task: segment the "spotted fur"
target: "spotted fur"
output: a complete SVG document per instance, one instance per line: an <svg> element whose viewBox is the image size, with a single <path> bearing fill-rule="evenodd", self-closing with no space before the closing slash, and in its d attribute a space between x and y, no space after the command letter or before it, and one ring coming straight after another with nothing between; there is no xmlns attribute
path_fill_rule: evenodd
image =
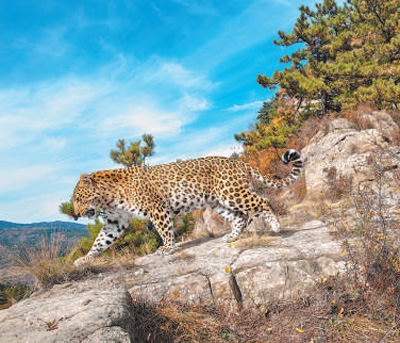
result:
<svg viewBox="0 0 400 343"><path fill-rule="evenodd" d="M72 196L76 217L85 216L93 219L101 210L105 217L105 223L88 254L77 261L77 265L97 255L112 245L127 227L132 218L145 218L151 220L165 244L161 249L166 253L173 247L174 239L172 216L184 214L198 209L202 209L207 205L232 224L232 231L224 237L224 241L233 241L255 216L264 215L274 232L280 231L280 225L270 207L268 200L257 195L252 188L255 180L269 187L282 188L294 182L301 172L303 163L300 154L294 150L287 150L282 157L283 164L293 163L290 175L283 179L275 179L264 175L258 170L247 163L223 157L207 157L155 166L135 166L128 168L98 171L91 174L82 174Z"/></svg>

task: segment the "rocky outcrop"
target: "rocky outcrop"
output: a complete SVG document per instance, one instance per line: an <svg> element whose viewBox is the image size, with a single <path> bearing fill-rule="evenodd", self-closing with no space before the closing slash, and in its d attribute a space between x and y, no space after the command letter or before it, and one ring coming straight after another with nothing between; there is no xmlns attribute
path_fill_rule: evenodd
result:
<svg viewBox="0 0 400 343"><path fill-rule="evenodd" d="M197 304L207 304L224 303L230 306L252 306L263 309L271 302L278 299L287 299L309 291L318 281L327 276L343 271L344 265L340 258L340 242L333 240L327 228L320 222L315 220L307 223L294 230L288 230L263 242L266 246L246 247L249 242L244 239L235 244L225 244L219 239L210 239L204 242L193 242L183 243L177 252L167 257L152 255L137 259L129 290L134 297L157 302L163 300Z"/></svg>
<svg viewBox="0 0 400 343"><path fill-rule="evenodd" d="M333 170L336 175L332 176L338 180L341 176L343 181L349 182L351 186L356 187L360 182L372 177L370 157L375 153L383 148L387 148L393 156L400 156L400 149L391 147L389 148L395 135L399 134L399 128L390 116L390 115L384 112L374 112L371 114L365 114L357 119L359 129L348 120L344 118L335 119L324 129L319 131L311 140L309 145L302 150L302 155L305 161L304 166L304 172L307 189L307 198L310 200L319 201L328 197L329 181L329 172ZM399 160L395 158L390 163L394 166L400 165Z"/></svg>
<svg viewBox="0 0 400 343"><path fill-rule="evenodd" d="M289 299L308 292L323 278L343 271L344 263L341 259L340 242L333 240L328 230L321 222L315 220L296 227L288 228L275 236L243 239L234 244L223 243L221 237L196 240L179 244L176 252L169 256L149 255L136 260L134 268L127 270L119 267L86 280L71 282L55 286L50 290L39 292L9 308L0 312L0 332L1 342L125 342L134 341L135 331L132 301L158 302L162 300L190 304L220 304L235 309L246 307L266 308L269 303L277 299Z"/></svg>
<svg viewBox="0 0 400 343"><path fill-rule="evenodd" d="M195 216L195 226L193 231L191 235L193 237L201 238L214 237L226 232L228 232L231 228L228 222L226 221L220 216L214 212L211 208L207 206L204 211L197 211L199 212L197 216Z"/></svg>
<svg viewBox="0 0 400 343"><path fill-rule="evenodd" d="M55 286L50 290L34 294L29 298L14 305L10 308L0 312L0 342L111 342L130 342L134 340L134 330L132 314L132 300L130 295L121 285L115 286L115 277L101 277L80 282L68 283Z"/></svg>

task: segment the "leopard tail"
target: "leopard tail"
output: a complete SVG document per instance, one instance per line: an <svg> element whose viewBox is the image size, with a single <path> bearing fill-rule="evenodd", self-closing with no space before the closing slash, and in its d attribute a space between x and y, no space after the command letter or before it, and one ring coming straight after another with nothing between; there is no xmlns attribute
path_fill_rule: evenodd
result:
<svg viewBox="0 0 400 343"><path fill-rule="evenodd" d="M303 161L300 153L293 149L289 149L282 155L282 160L283 164L288 164L292 161L292 169L289 175L282 179L276 179L272 177L263 174L257 169L251 166L249 172L252 179L272 188L277 188L277 189L286 187L296 181L300 174L302 170L303 166Z"/></svg>

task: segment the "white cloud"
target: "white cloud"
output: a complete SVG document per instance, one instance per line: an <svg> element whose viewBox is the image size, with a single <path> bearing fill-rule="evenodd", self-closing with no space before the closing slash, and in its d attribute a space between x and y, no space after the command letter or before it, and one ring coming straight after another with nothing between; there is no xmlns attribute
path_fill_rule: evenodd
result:
<svg viewBox="0 0 400 343"><path fill-rule="evenodd" d="M182 112L193 112L202 111L210 109L211 105L207 100L207 99L195 96L188 94L184 94L184 96L178 100L178 107L181 113Z"/></svg>
<svg viewBox="0 0 400 343"><path fill-rule="evenodd" d="M126 109L120 114L109 116L101 123L101 128L103 132L109 132L123 129L125 131L130 130L130 137L147 132L157 136L157 138L164 138L179 135L184 126L196 120L198 112L209 109L211 106L207 99L186 93L172 105L173 109L170 111L160 109L161 105L155 100L147 100L142 104L129 104L123 105ZM112 114L117 111L111 111Z"/></svg>
<svg viewBox="0 0 400 343"><path fill-rule="evenodd" d="M168 82L171 82L186 89L194 88L198 90L209 90L218 85L209 81L204 75L200 75L188 69L184 68L182 64L172 63L174 62L163 63L158 73L155 76L156 78L168 80Z"/></svg>
<svg viewBox="0 0 400 343"><path fill-rule="evenodd" d="M43 193L37 193L21 198L14 200L10 200L6 202L1 202L2 211L2 215L1 219L20 223L29 222L63 220L67 220L67 217L59 212L59 205L63 202L68 200L64 190L59 190L49 193L41 192Z"/></svg>
<svg viewBox="0 0 400 343"><path fill-rule="evenodd" d="M41 140L49 130L60 129L77 121L77 118L85 115L85 111L91 106L93 101L100 98L105 94L106 90L104 86L100 86L96 83L67 79L62 79L55 82L51 82L27 86L26 88L0 91L0 151L8 150L16 146L28 143L36 139Z"/></svg>
<svg viewBox="0 0 400 343"><path fill-rule="evenodd" d="M122 129L127 130L131 130L132 136L139 135L146 132L162 137L179 134L183 125L187 124L189 118L175 112L162 112L153 105L145 106L138 105L140 106L133 106L121 114L106 118L101 125L103 131L108 132Z"/></svg>
<svg viewBox="0 0 400 343"><path fill-rule="evenodd" d="M19 190L27 188L31 184L40 180L48 180L49 176L54 172L55 168L51 165L47 164L48 165L38 165L22 167L13 167L11 171L4 169L0 169L0 189L2 194Z"/></svg>
<svg viewBox="0 0 400 343"><path fill-rule="evenodd" d="M167 63L151 58L145 68L141 67L134 74L134 79L126 78L126 72L131 61L112 63L113 67L105 66L106 74L115 73L108 81L103 79L63 78L10 90L0 90L0 151L7 151L18 146L36 141L42 141L48 134L61 129L65 132L68 126L73 131L78 129L87 131L89 137L92 133L88 132L98 127L107 129L101 132L109 134L111 130L117 130L126 127L133 130L130 136L146 131L156 134L176 134L182 127L196 118L196 112L209 109L211 105L204 95L204 89L213 85L203 76L197 76L192 72L175 63ZM157 85L168 83L170 95L165 99L159 96L159 90L152 91L150 85ZM141 85L150 86L146 91L141 90ZM149 70L155 71L149 78ZM64 146L58 143L54 148ZM173 94L177 100L171 101Z"/></svg>
<svg viewBox="0 0 400 343"><path fill-rule="evenodd" d="M134 139L147 131L156 137L156 144L166 146L186 132L185 126L198 119L199 113L212 107L203 84L210 86L205 77L196 77L194 73L175 64L172 68L163 69L164 64L158 59L150 60L145 68L141 66L135 70L133 79L127 74L127 70L132 70L132 61L128 59L123 60L104 67L105 72L98 75L108 75L108 79L98 78L66 77L7 90L0 88L0 159L5 162L5 168L0 169L0 205L3 209L1 219L5 218L16 221L28 221L59 218L58 206L61 201L67 200L72 191L80 172L87 172L114 167L107 155L117 138ZM166 97L160 90L169 81L168 93ZM185 77L193 79L188 84ZM171 76L174 71L176 77Z"/></svg>
<svg viewBox="0 0 400 343"><path fill-rule="evenodd" d="M240 105L236 105L236 104L231 107L227 109L227 111L236 112L244 110L257 110L261 108L263 104L263 101L254 101L252 102Z"/></svg>
<svg viewBox="0 0 400 343"><path fill-rule="evenodd" d="M239 145L234 143L230 143L226 144L227 143L223 143L216 146L215 146L208 150L205 151L200 155L205 156L222 156L229 157L234 153L239 153L243 151L243 147Z"/></svg>

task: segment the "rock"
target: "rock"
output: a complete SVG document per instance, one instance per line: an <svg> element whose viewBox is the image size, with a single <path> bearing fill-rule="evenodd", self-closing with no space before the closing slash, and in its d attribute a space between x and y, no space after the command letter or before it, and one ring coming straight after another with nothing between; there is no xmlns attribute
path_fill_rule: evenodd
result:
<svg viewBox="0 0 400 343"><path fill-rule="evenodd" d="M105 343L109 342L120 343L130 343L131 339L129 333L120 327L108 327L104 328L99 329L82 341L82 343Z"/></svg>
<svg viewBox="0 0 400 343"><path fill-rule="evenodd" d="M130 294L122 288L114 288L108 283L94 279L83 282L77 282L54 286L51 290L35 294L29 298L18 303L6 310L0 312L0 336L2 342L104 342L129 342L134 339L134 333L132 313L132 300Z"/></svg>
<svg viewBox="0 0 400 343"><path fill-rule="evenodd" d="M234 243L223 243L221 236L232 228L209 208L197 222L198 237L202 238L179 244L176 251L168 256L153 254L136 259L133 269L123 269L105 272L100 276L56 286L49 290L38 293L0 312L0 341L9 342L133 342L136 335L132 298L140 302L157 303L161 301L225 306L229 309L252 307L263 310L276 300L288 300L311 292L317 283L325 278L345 272L345 264L341 250L341 242L334 239L327 228L318 220L310 220L306 214L300 219L303 209L299 207L290 211L292 217L280 218L284 230L277 234L270 233L261 237L257 247L257 235L253 233L252 243L244 237ZM327 182L327 169L334 167L338 177L348 178L353 186L369 177L370 159L381 147L385 147L393 168L399 168L400 148L388 146L393 133L399 129L387 113L377 112L372 115L365 114L361 124L365 126L361 131L344 118L333 120L327 128L318 132L303 151L305 180L307 187L307 197L301 206L314 206L329 195L329 186ZM261 218L247 231L260 232L269 231ZM394 204L398 209L398 197Z"/></svg>
<svg viewBox="0 0 400 343"><path fill-rule="evenodd" d="M314 287L317 281L344 270L344 263L341 259L341 243L332 239L328 229L320 222L315 220L305 224L293 231L287 231L272 237L269 245L254 248L240 247L236 244L226 244L219 238L181 244L178 251L170 256L163 257L156 255L141 257L134 262L136 266L129 290L134 297L141 300L161 301L162 300L177 301L188 304L225 304L231 306L253 306L265 308L269 302L279 299L290 299L301 293L305 293Z"/></svg>
<svg viewBox="0 0 400 343"><path fill-rule="evenodd" d="M195 226L191 235L192 237L199 238L215 237L223 233L230 232L231 228L230 224L226 221L219 215L214 212L208 205L205 210L199 215L196 218Z"/></svg>
<svg viewBox="0 0 400 343"><path fill-rule="evenodd" d="M372 114L365 114L358 120L364 120L365 126L363 130L357 129L346 119L342 118L333 120L330 124L328 130L321 130L311 139L310 144L303 149L301 153L304 159L304 172L307 189L307 199L317 201L329 197L328 175L329 171L336 173L335 179L340 178L354 188L361 182L370 178L371 172L369 158L382 147L386 148L391 139L393 132L400 130L388 113L382 112L375 112ZM400 149L396 148L390 148L394 155L400 156ZM399 165L399 160L392 159L391 163L394 165Z"/></svg>
<svg viewBox="0 0 400 343"><path fill-rule="evenodd" d="M219 215L214 212L211 208L207 206L205 210L198 216L196 216L196 220L194 229L190 236L193 238L202 238L215 237L229 232L233 229L229 222L225 220ZM270 224L266 221L264 216L260 216L253 219L251 223L246 229L247 232L260 234L267 233L270 229Z"/></svg>
<svg viewBox="0 0 400 343"><path fill-rule="evenodd" d="M132 342L137 335L135 325L132 299L139 302L156 303L161 301L211 305L218 304L233 310L240 308L253 307L265 310L270 303L278 299L289 299L311 291L318 281L324 278L344 271L340 242L333 239L328 229L316 219L273 236L260 238L261 246L254 247L254 236L251 244L244 238L235 243L223 243L221 237L197 240L179 244L176 251L168 256L153 254L136 259L134 269L115 269L85 280L76 281L54 286L49 290L39 292L7 309L0 312L0 332L1 342Z"/></svg>

